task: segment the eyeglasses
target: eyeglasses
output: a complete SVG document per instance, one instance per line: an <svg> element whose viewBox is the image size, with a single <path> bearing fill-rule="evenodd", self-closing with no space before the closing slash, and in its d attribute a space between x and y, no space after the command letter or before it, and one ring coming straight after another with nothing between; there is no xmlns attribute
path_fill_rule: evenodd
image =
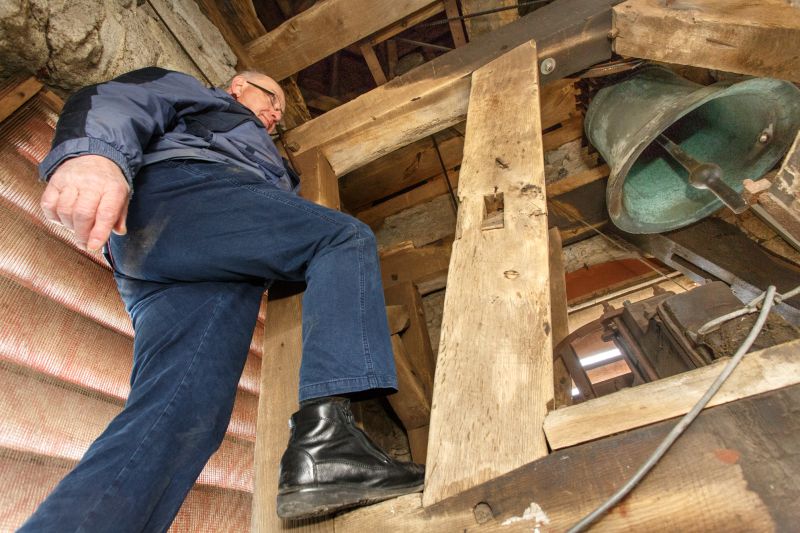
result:
<svg viewBox="0 0 800 533"><path fill-rule="evenodd" d="M283 111L280 105L280 101L276 93L251 81L246 80L247 83L255 87L263 92L268 95L271 104L274 109L283 116Z"/></svg>

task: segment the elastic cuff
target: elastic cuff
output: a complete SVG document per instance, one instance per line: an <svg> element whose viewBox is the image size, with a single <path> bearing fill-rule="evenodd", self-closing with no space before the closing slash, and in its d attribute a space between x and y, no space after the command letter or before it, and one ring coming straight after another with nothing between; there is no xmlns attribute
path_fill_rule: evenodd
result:
<svg viewBox="0 0 800 533"><path fill-rule="evenodd" d="M89 137L70 139L61 143L52 149L39 166L39 173L41 181L48 181L51 175L62 162L68 159L84 155L99 155L111 160L120 168L131 190L133 189L133 175L126 157L122 152L103 140Z"/></svg>

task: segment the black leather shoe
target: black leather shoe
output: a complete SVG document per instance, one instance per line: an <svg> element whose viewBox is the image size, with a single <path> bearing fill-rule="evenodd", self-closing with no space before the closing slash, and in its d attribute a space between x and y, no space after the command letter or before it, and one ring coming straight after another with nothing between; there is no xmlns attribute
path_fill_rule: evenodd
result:
<svg viewBox="0 0 800 533"><path fill-rule="evenodd" d="M288 447L281 460L277 511L278 517L296 519L323 515L339 510L375 502L423 490L424 466L396 461L379 448L354 423L348 400L343 398L324 398L305 405L290 418L291 433Z"/></svg>

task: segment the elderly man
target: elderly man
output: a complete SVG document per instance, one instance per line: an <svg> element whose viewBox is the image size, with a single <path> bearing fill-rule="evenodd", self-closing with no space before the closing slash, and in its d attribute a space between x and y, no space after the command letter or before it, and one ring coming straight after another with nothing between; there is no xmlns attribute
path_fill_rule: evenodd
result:
<svg viewBox="0 0 800 533"><path fill-rule="evenodd" d="M48 183L40 204L48 218L74 231L78 244L93 250L103 247L135 330L131 392L123 410L27 522L21 531L166 531L208 458L219 446L225 434L264 288L273 281L306 282L303 304L303 352L299 390L300 410L291 417L291 439L281 462L278 515L288 518L313 516L422 489L423 469L417 464L396 462L379 449L354 425L347 397L390 392L397 386L374 238L368 227L352 217L299 198L297 177L287 169L270 137L285 109L284 93L273 79L251 71L235 76L226 90L208 89L188 75L148 67L78 92L67 101L58 124L52 149L39 170Z"/></svg>

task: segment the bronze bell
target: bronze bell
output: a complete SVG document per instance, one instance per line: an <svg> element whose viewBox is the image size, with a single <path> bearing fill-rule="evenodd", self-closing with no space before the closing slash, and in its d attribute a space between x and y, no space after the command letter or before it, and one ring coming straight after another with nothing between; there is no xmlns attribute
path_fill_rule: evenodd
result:
<svg viewBox="0 0 800 533"><path fill-rule="evenodd" d="M606 193L609 216L616 226L629 233L659 233L679 228L699 220L719 209L723 202L738 213L747 207L741 197L744 179L757 179L773 168L788 149L800 125L800 90L788 81L760 78L736 82L724 81L708 86L697 85L660 66L649 65L621 82L600 90L591 103L585 118L586 135L611 167Z"/></svg>

